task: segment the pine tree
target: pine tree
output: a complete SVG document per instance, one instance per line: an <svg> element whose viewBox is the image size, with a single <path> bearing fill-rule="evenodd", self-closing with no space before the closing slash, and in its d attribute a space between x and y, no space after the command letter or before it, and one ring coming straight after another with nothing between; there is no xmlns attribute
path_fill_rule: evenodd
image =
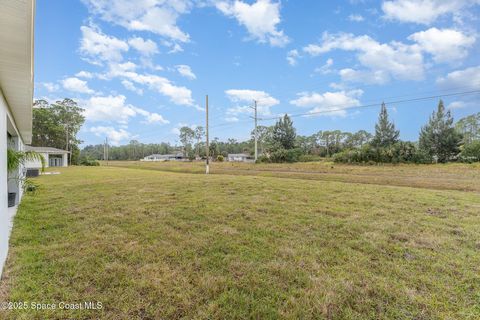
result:
<svg viewBox="0 0 480 320"><path fill-rule="evenodd" d="M421 129L419 140L419 148L438 162L446 162L459 153L459 147L462 139L462 135L456 131L453 125L453 118L451 115L450 111L446 111L442 100L440 100L438 106L437 111L432 113L428 123Z"/></svg>
<svg viewBox="0 0 480 320"><path fill-rule="evenodd" d="M293 125L293 123L286 113L285 116L278 121L275 125L273 129L273 135L272 137L274 142L280 147L284 149L293 149L295 146L296 135L296 131Z"/></svg>
<svg viewBox="0 0 480 320"><path fill-rule="evenodd" d="M379 116L378 122L375 126L375 133L374 137L372 141L372 145L376 147L387 147L392 145L399 141L399 131L395 129L394 123L390 122L388 118L388 115L385 103L382 103L381 110Z"/></svg>

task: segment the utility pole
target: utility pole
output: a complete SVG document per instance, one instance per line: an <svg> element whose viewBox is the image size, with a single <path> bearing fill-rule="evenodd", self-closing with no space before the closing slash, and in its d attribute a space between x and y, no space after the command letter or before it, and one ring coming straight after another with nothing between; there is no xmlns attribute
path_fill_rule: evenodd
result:
<svg viewBox="0 0 480 320"><path fill-rule="evenodd" d="M67 163L68 165L71 161L71 153L68 153L69 149L69 129L67 124L66 129L66 143L67 159Z"/></svg>
<svg viewBox="0 0 480 320"><path fill-rule="evenodd" d="M106 158L106 138L103 145L103 159L105 162Z"/></svg>
<svg viewBox="0 0 480 320"><path fill-rule="evenodd" d="M206 174L209 174L209 120L208 101L208 95L206 95Z"/></svg>
<svg viewBox="0 0 480 320"><path fill-rule="evenodd" d="M106 163L108 167L109 154L109 150L108 138L108 136L106 139Z"/></svg>
<svg viewBox="0 0 480 320"><path fill-rule="evenodd" d="M257 138L258 133L257 128L257 120L258 122L257 113L257 100L254 100L254 107L250 107L253 109L254 109L254 118L253 116L255 128L254 129L254 135L255 147L254 145L255 151L255 162L257 161L258 157L258 151L257 144L258 136Z"/></svg>

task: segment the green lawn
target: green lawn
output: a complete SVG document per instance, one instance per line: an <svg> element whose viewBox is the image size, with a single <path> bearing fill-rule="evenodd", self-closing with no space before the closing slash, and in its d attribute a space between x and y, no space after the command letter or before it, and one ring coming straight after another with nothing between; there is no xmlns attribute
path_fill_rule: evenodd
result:
<svg viewBox="0 0 480 320"><path fill-rule="evenodd" d="M21 319L275 319L480 319L480 196L477 177L479 168L474 166L430 166L423 171L417 166L382 167L336 167L330 170L346 170L342 175L368 175L364 180L330 181L329 175L318 179L307 173L289 175L289 170L308 171L313 169L267 166L262 169L277 170L269 177L262 173L240 173L252 169L236 167L237 171L208 175L162 171L161 167L137 169L116 167L75 167L60 169L63 174L43 176L37 180L41 187L35 196L27 195L23 200L15 220L8 261L2 282L0 300L48 303L94 301L102 301L103 310L19 310L3 313L0 318ZM420 172L437 176L439 180L430 186L425 182L417 188L385 185L388 178L391 185L405 185L407 180L418 181ZM198 164L185 164L192 168L191 172L201 172ZM376 171L378 184L368 176Z"/></svg>

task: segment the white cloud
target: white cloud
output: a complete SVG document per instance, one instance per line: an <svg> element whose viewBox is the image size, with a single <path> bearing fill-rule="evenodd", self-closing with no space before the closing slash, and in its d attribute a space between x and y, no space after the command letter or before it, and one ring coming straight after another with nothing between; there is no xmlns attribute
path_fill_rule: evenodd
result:
<svg viewBox="0 0 480 320"><path fill-rule="evenodd" d="M107 75L109 77L119 77L140 85L144 85L153 90L157 91L166 96L169 97L172 102L178 105L192 106L200 110L204 110L196 105L193 99L191 90L185 87L174 85L169 79L155 75L149 74L140 74L134 71L136 67L136 65L130 62L122 64L113 64L110 66L110 70Z"/></svg>
<svg viewBox="0 0 480 320"><path fill-rule="evenodd" d="M294 50L290 50L287 54L287 58L286 58L288 62L291 66L293 66L297 65L297 60L300 56L300 55L297 49L292 49Z"/></svg>
<svg viewBox="0 0 480 320"><path fill-rule="evenodd" d="M117 146L118 144L119 146L122 141L128 140L132 138L132 135L124 129L118 129L118 130L110 126L96 126L98 127L93 127L88 130L96 135L96 136L101 137L107 136L110 144Z"/></svg>
<svg viewBox="0 0 480 320"><path fill-rule="evenodd" d="M94 76L95 75L90 72L85 71L81 71L75 74L75 76L79 78L83 78L90 79L94 77Z"/></svg>
<svg viewBox="0 0 480 320"><path fill-rule="evenodd" d="M455 71L448 73L445 77L441 77L436 80L437 85L439 85L442 89L446 90L447 89L470 88L474 89L480 87L480 64L479 66L471 67L464 69Z"/></svg>
<svg viewBox="0 0 480 320"><path fill-rule="evenodd" d="M333 70L331 68L334 62L333 63L333 59L330 58L326 60L325 64L321 67L315 69L315 72L318 72L324 74L328 74L333 72Z"/></svg>
<svg viewBox="0 0 480 320"><path fill-rule="evenodd" d="M164 119L160 114L156 113L151 113L146 116L146 123L150 124L155 123L168 124L169 122L169 121Z"/></svg>
<svg viewBox="0 0 480 320"><path fill-rule="evenodd" d="M356 22L360 22L364 21L364 17L362 15L356 14L351 14L348 16L348 20L351 21Z"/></svg>
<svg viewBox="0 0 480 320"><path fill-rule="evenodd" d="M478 0L394 0L390 1L384 1L382 5L382 9L385 15L385 18L402 22L409 22L421 24L430 24L436 21L440 17L448 14L453 15L458 15L462 13L462 11L469 7L480 3Z"/></svg>
<svg viewBox="0 0 480 320"><path fill-rule="evenodd" d="M159 52L158 49L157 44L153 41L149 39L145 40L143 38L139 37L135 37L128 40L128 44L135 49L145 56L150 56L155 54Z"/></svg>
<svg viewBox="0 0 480 320"><path fill-rule="evenodd" d="M420 80L424 79L427 66L424 60L424 54L430 54L436 63L458 63L468 55L468 50L475 41L475 37L466 35L457 30L431 28L425 31L414 33L407 38L414 43L408 44L396 41L381 44L367 35L357 36L345 33L335 34L323 33L321 44L310 44L304 47L303 51L313 56L317 56L336 49L356 52L358 60L364 69L359 69L346 68L339 71L343 81L351 81L381 84L389 82L392 78L400 80Z"/></svg>
<svg viewBox="0 0 480 320"><path fill-rule="evenodd" d="M92 94L96 92L95 91L89 88L87 82L83 80L74 77L70 77L65 79L61 81L64 88L69 91L88 94Z"/></svg>
<svg viewBox="0 0 480 320"><path fill-rule="evenodd" d="M399 42L383 43L378 42L366 35L360 36L355 36L351 34L342 33L337 35L332 35L324 32L321 45L311 44L303 48L306 53L315 56L325 53L335 49L358 52L358 60L367 70L361 71L362 75L377 74L374 78L382 79L380 83L386 83L390 78L394 78L402 80L420 80L424 78L424 65L423 56L419 47L407 45ZM357 77L347 77L346 80L351 79L357 79L359 74L357 72ZM378 78L378 74L383 75ZM350 75L353 73L349 71ZM355 71L357 70L349 69Z"/></svg>
<svg viewBox="0 0 480 320"><path fill-rule="evenodd" d="M230 17L234 17L240 25L244 25L252 38L262 43L268 42L270 45L275 46L283 47L289 42L289 38L284 34L283 30L278 30L277 25L281 22L280 11L280 3L269 0L258 0L251 4L249 4L239 0L233 1L219 1L215 3L217 8L224 14Z"/></svg>
<svg viewBox="0 0 480 320"><path fill-rule="evenodd" d="M85 108L85 115L88 120L93 121L102 121L124 123L128 122L129 118L134 117L137 113L135 109L132 105L126 104L126 97L122 95L114 96L111 95L107 96L101 96L91 97L90 99L86 100L84 104Z"/></svg>
<svg viewBox="0 0 480 320"><path fill-rule="evenodd" d="M169 123L169 121L164 119L162 116L156 113L152 113L148 111L126 103L126 97L122 95L114 96L111 95L107 96L100 96L92 97L84 102L86 118L90 121L116 122L122 124L126 124L130 118L139 115L144 117L146 123Z"/></svg>
<svg viewBox="0 0 480 320"><path fill-rule="evenodd" d="M479 66L471 67L465 69L459 70L454 71L447 74L446 76L437 78L436 83L442 90L470 91L480 88L480 64ZM447 106L447 108L454 109L464 108L471 107L478 108L480 105L478 97L478 93L473 95L466 95L460 100L454 101Z"/></svg>
<svg viewBox="0 0 480 320"><path fill-rule="evenodd" d="M128 51L129 47L126 42L115 37L103 34L97 27L91 26L83 26L80 28L82 32L82 37L80 45L80 53L85 56L88 61L95 64L101 64L104 62L120 61L123 59L122 52Z"/></svg>
<svg viewBox="0 0 480 320"><path fill-rule="evenodd" d="M468 36L459 31L451 29L444 29L430 28L430 29L412 34L407 38L418 43L422 50L432 54L435 62L451 62L455 60L460 60L467 56L469 48L475 43L475 36Z"/></svg>
<svg viewBox="0 0 480 320"><path fill-rule="evenodd" d="M137 0L133 1L129 0L83 0L91 12L97 15L105 21L119 25L129 30L144 31L148 31L175 41L185 42L189 42L189 35L181 30L177 25L177 20L180 15L188 12L192 4L190 0L176 0L172 1L160 0Z"/></svg>
<svg viewBox="0 0 480 320"><path fill-rule="evenodd" d="M344 68L339 71L339 74L342 80L346 82L362 82L368 84L382 84L387 83L390 79L389 73L383 70L356 70L349 68Z"/></svg>
<svg viewBox="0 0 480 320"><path fill-rule="evenodd" d="M122 80L121 82L124 87L128 90L132 91L140 95L143 95L143 90L141 88L137 88L131 81L126 80Z"/></svg>
<svg viewBox="0 0 480 320"><path fill-rule="evenodd" d="M322 94L314 92L300 92L297 99L290 101L291 104L301 107L307 107L312 108L308 113L318 113L319 115L336 116L345 116L347 113L346 109L360 105L359 98L363 95L363 90L353 90L349 91L327 92Z"/></svg>
<svg viewBox="0 0 480 320"><path fill-rule="evenodd" d="M253 112L250 106L252 106L255 99L257 102L257 108L258 114L263 115L270 115L270 107L280 104L279 100L278 100L271 96L267 93L263 91L250 90L242 89L231 89L224 92L230 100L235 103L247 103L247 106L239 106L232 108L230 108L226 111L231 115L237 115L243 113L251 113Z"/></svg>
<svg viewBox="0 0 480 320"><path fill-rule="evenodd" d="M55 92L59 90L59 85L51 82L41 82L43 83L38 83L39 86L45 88L49 93Z"/></svg>
<svg viewBox="0 0 480 320"><path fill-rule="evenodd" d="M189 79L192 80L196 79L196 76L191 69L191 67L187 65L177 65L176 68L178 72L180 75Z"/></svg>

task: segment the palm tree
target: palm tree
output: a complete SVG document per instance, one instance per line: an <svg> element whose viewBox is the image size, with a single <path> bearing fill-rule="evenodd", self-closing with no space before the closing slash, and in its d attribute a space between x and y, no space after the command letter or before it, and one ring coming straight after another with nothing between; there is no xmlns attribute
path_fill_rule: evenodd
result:
<svg viewBox="0 0 480 320"><path fill-rule="evenodd" d="M32 161L39 160L42 166L42 171L44 171L45 165L45 161L44 157L40 154L36 152L32 151L19 151L8 148L7 151L7 171L10 172L17 170L28 161Z"/></svg>

